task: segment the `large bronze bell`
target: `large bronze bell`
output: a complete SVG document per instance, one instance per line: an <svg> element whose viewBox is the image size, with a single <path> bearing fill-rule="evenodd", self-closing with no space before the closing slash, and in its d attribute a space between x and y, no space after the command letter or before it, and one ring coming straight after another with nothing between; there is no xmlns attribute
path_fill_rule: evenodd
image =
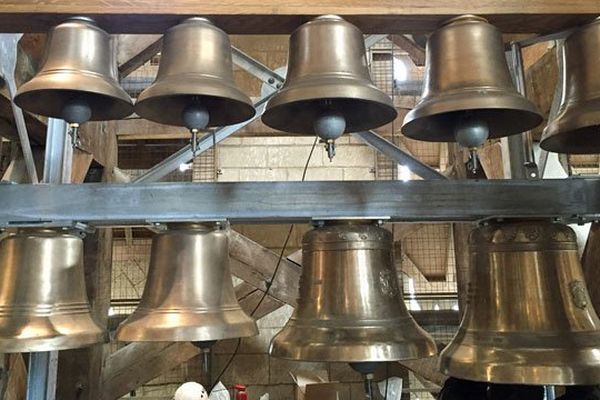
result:
<svg viewBox="0 0 600 400"><path fill-rule="evenodd" d="M118 71L115 57L111 48L109 34L101 29L90 18L76 17L63 23L50 30L44 57L40 70L33 79L27 82L20 87L14 99L15 103L25 110L36 114L63 119L70 123L81 123L91 120L110 120L124 118L133 112L132 98L118 85Z"/></svg>
<svg viewBox="0 0 600 400"><path fill-rule="evenodd" d="M578 256L575 232L567 226L548 222L532 221L528 222L495 223L475 229L469 239L472 269L464 318L456 336L441 355L441 370L448 375L468 380L510 384L555 385L584 385L600 383L600 321L590 301Z"/></svg>
<svg viewBox="0 0 600 400"><path fill-rule="evenodd" d="M262 119L267 126L286 132L304 134L316 134L325 139L337 139L326 135L338 136L346 132L355 132L377 128L394 120L397 114L390 97L374 85L369 74L363 35L358 28L338 16L326 15L317 18L301 26L291 35L287 79L281 91L270 100Z"/></svg>
<svg viewBox="0 0 600 400"><path fill-rule="evenodd" d="M360 223L331 223L308 232L303 239L302 271L297 306L293 315L281 332L272 340L270 354L275 357L296 360L339 362L380 362L427 357L436 354L436 345L430 336L418 326L406 309L392 258L392 237L388 231L375 225Z"/></svg>
<svg viewBox="0 0 600 400"><path fill-rule="evenodd" d="M557 115L544 130L540 145L545 150L554 152L588 154L600 153L600 79L598 79L598 66L600 62L600 17L591 23L573 32L565 41L560 56L563 64L562 79L563 88L561 102Z"/></svg>
<svg viewBox="0 0 600 400"><path fill-rule="evenodd" d="M424 87L421 101L406 115L401 132L408 137L424 141L445 142L461 141L461 136L474 136L466 141L466 146L471 148L470 142L484 143L485 139L502 137L526 131L540 124L543 120L535 105L522 96L515 88L507 65L501 33L484 19L476 16L467 15L448 20L428 38L426 50L426 65Z"/></svg>
<svg viewBox="0 0 600 400"><path fill-rule="evenodd" d="M91 315L85 287L83 264L83 243L81 238L69 233L52 230L41 230L27 229L8 236L0 241L0 353L51 351L82 347L104 341L105 337L103 330L95 323Z"/></svg>
<svg viewBox="0 0 600 400"><path fill-rule="evenodd" d="M140 94L135 107L136 113L149 120L168 125L184 126L191 130L235 124L252 118L255 114L255 110L249 97L239 90L234 81L230 40L226 33L204 18L190 18L168 30L164 36L158 75L155 82Z"/></svg>
<svg viewBox="0 0 600 400"><path fill-rule="evenodd" d="M229 269L228 237L226 231L209 225L195 224L177 224L169 227L166 232L158 234L153 238L149 271L141 302L135 312L118 327L116 338L120 341L208 341L251 336L257 335L258 331L256 324L241 308L236 299Z"/></svg>

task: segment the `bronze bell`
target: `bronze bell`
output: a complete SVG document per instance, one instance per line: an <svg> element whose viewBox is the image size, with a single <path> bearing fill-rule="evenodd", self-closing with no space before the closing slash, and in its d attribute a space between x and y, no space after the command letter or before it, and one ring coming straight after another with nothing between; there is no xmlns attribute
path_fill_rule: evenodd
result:
<svg viewBox="0 0 600 400"><path fill-rule="evenodd" d="M120 341L208 341L253 336L259 333L256 324L241 308L236 299L229 269L228 237L226 231L213 226L200 224L179 224L170 226L167 231L156 235L152 240L151 259L146 284L140 304L133 314L118 327L116 338Z"/></svg>
<svg viewBox="0 0 600 400"><path fill-rule="evenodd" d="M501 32L483 18L471 15L465 15L447 21L429 37L426 48L426 64L423 93L420 102L405 117L402 129L404 135L418 140L438 142L458 142L467 147L476 147L481 144L488 138L496 138L524 132L540 124L543 119L536 107L516 90L507 65Z"/></svg>
<svg viewBox="0 0 600 400"><path fill-rule="evenodd" d="M539 221L495 223L477 228L471 233L469 241L472 268L464 317L456 336L441 354L441 370L448 375L467 380L509 384L560 385L590 385L600 383L600 321L590 301L578 256L575 232L565 225Z"/></svg>
<svg viewBox="0 0 600 400"><path fill-rule="evenodd" d="M600 152L600 81L598 77L598 66L600 62L600 17L591 23L576 30L565 40L560 56L564 67L562 73L563 90L560 106L556 116L545 129L539 146L548 151L563 153L593 154Z"/></svg>
<svg viewBox="0 0 600 400"><path fill-rule="evenodd" d="M433 340L415 321L407 311L392 260L392 236L388 231L375 225L360 223L330 223L306 233L303 239L302 254L303 271L301 276L298 301L294 314L283 329L273 340L270 347L270 354L275 357L296 360L333 362L380 362L427 357L435 354L437 349Z"/></svg>
<svg viewBox="0 0 600 400"><path fill-rule="evenodd" d="M105 334L92 318L86 292L83 265L83 242L81 238L69 233L52 230L23 229L0 240L0 352L5 353L51 351L83 347L104 341Z"/></svg>
<svg viewBox="0 0 600 400"><path fill-rule="evenodd" d="M164 36L158 75L154 83L139 95L135 108L137 114L146 119L159 123L176 126L184 126L191 130L236 124L252 118L255 114L255 110L249 97L239 90L234 81L230 40L226 33L204 18L190 18L168 30Z"/></svg>
<svg viewBox="0 0 600 400"><path fill-rule="evenodd" d="M302 134L316 134L325 140L335 140L344 133L355 132L377 128L394 120L398 114L390 97L375 86L370 77L362 31L339 16L327 15L317 18L301 26L291 34L287 78L282 90L270 100L261 120L268 126L286 132Z"/></svg>
<svg viewBox="0 0 600 400"><path fill-rule="evenodd" d="M89 120L111 120L124 118L133 112L132 98L119 86L117 63L111 47L109 34L101 29L89 18L77 17L68 20L50 30L44 57L40 70L33 79L27 82L20 87L14 99L15 103L26 111L50 117L63 119L70 123L80 124Z"/></svg>

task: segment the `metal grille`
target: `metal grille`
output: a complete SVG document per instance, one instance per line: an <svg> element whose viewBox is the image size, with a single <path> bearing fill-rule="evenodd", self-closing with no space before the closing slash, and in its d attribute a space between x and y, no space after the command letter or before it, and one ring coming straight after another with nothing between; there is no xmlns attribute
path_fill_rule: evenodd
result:
<svg viewBox="0 0 600 400"><path fill-rule="evenodd" d="M217 180L217 170L216 161L217 157L218 147L214 147L199 155L194 158L192 166L192 182L213 182Z"/></svg>
<svg viewBox="0 0 600 400"><path fill-rule="evenodd" d="M600 174L600 155L596 154L591 154L587 155L567 155L567 159L569 167L570 175L589 176L596 176Z"/></svg>
<svg viewBox="0 0 600 400"><path fill-rule="evenodd" d="M160 59L160 55L157 55L126 77L121 80L121 85L126 92L135 100L143 90L152 84L156 77L158 70L158 66Z"/></svg>
<svg viewBox="0 0 600 400"><path fill-rule="evenodd" d="M111 306L110 313L113 315L127 315L133 312L142 295L146 279L150 256L151 239L143 239L133 238L133 233L132 228L124 228L126 238L113 239L113 267L111 291Z"/></svg>

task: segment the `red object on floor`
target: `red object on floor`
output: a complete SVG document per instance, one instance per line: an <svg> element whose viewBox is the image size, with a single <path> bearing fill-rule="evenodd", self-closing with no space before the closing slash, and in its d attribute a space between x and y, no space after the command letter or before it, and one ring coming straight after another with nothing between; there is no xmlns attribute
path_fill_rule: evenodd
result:
<svg viewBox="0 0 600 400"><path fill-rule="evenodd" d="M248 396L246 391L246 387L245 385L237 384L234 386L235 392L236 390L235 396L235 400L248 400Z"/></svg>

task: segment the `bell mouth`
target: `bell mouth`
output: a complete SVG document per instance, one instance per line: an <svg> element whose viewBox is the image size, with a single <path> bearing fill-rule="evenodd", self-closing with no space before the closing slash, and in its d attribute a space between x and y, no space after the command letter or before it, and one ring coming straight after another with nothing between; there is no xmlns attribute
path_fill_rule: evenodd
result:
<svg viewBox="0 0 600 400"><path fill-rule="evenodd" d="M439 26L439 27L443 27L456 24L463 23L477 22L480 23L489 23L489 21L485 18L475 15L471 14L467 14L451 18L442 22Z"/></svg>

